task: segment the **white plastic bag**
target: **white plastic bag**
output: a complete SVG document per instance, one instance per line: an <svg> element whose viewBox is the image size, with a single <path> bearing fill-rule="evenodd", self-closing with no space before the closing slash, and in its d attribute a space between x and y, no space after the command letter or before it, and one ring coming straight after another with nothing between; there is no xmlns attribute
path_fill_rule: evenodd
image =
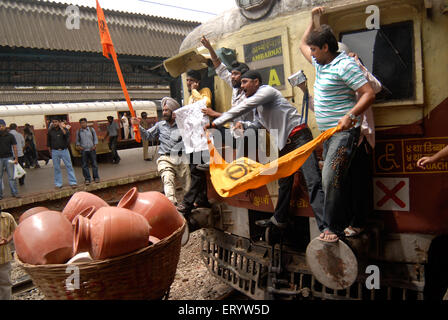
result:
<svg viewBox="0 0 448 320"><path fill-rule="evenodd" d="M17 164L14 165L14 179L17 179L22 177L26 174L25 170L21 167L21 165L17 163Z"/></svg>

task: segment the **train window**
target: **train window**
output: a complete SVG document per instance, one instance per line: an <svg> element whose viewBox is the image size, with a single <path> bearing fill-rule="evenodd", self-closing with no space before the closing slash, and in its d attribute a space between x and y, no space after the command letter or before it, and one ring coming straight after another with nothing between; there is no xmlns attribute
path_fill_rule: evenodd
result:
<svg viewBox="0 0 448 320"><path fill-rule="evenodd" d="M413 29L413 21L406 21L388 25L383 25L379 30L365 30L343 33L341 33L340 41L346 44L352 51L357 53L363 63L367 68L383 85L384 89L377 97L377 102L383 101L411 99L415 98L414 83L415 83Z"/></svg>

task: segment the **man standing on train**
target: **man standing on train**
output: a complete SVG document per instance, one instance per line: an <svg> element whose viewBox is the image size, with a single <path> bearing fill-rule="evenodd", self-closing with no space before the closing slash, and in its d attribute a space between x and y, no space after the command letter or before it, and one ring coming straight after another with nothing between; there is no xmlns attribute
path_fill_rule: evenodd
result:
<svg viewBox="0 0 448 320"><path fill-rule="evenodd" d="M345 196L349 193L347 177L352 157L360 136L360 116L371 106L375 99L374 91L356 62L344 52L338 52L338 42L331 29L327 24L316 28L313 20L320 17L324 11L324 7L317 7L312 10L310 25L303 35L300 44L300 50L307 61L313 64L316 69L316 79L314 85L314 104L316 120L319 130L323 131L339 125L342 130L324 142L323 150L324 164L322 171L322 182L325 195L324 210L324 229L320 236L321 241L332 242L338 241L340 236L344 236L344 231L348 224L347 214L349 199Z"/></svg>
<svg viewBox="0 0 448 320"><path fill-rule="evenodd" d="M81 127L76 133L76 148L81 152L82 168L83 175L85 179L85 184L88 185L91 181L91 177L89 169L89 161L92 166L92 173L94 181L97 183L99 182L99 178L97 161L96 148L98 141L97 135L95 131L92 127L88 127L86 118L81 118L79 121Z"/></svg>
<svg viewBox="0 0 448 320"><path fill-rule="evenodd" d="M14 165L9 161L13 160L14 164L18 164L18 156L17 143L13 135L7 131L6 124L4 120L0 118L0 179L3 180L3 172L6 170L8 176L8 180L11 192L13 197L19 197L18 192L16 181L14 178ZM0 180L0 200L3 199L3 185Z"/></svg>
<svg viewBox="0 0 448 320"><path fill-rule="evenodd" d="M257 129L263 127L272 133L276 129L278 133L278 140L279 157L288 154L313 139L312 134L305 121L299 114L296 108L287 101L278 90L268 85L263 85L261 76L257 71L249 70L241 76L241 85L246 95L245 99L213 121L211 126L207 125L206 128L221 128L225 123L249 112L256 112L254 122L245 124L245 129L252 128ZM273 216L268 220L255 221L258 226L271 228L271 230L286 230L288 224L291 193L294 179L294 175L279 179L279 186L278 201ZM324 194L322 190L320 173L316 154L313 152L303 165L301 169L309 192L310 204L317 217L321 217L323 213L323 206Z"/></svg>
<svg viewBox="0 0 448 320"><path fill-rule="evenodd" d="M54 172L54 182L57 189L61 188L63 183L60 163L61 159L66 167L68 179L70 186L75 187L77 186L77 182L74 170L72 164L70 154L68 149L70 142L70 131L66 128L66 124L58 118L54 117L51 122L51 125L48 131L47 140L47 145L51 154L53 160Z"/></svg>

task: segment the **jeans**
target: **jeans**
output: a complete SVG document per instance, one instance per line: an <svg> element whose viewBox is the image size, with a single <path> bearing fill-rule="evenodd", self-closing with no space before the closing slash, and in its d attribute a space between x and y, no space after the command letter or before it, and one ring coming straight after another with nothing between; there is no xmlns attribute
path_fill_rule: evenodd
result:
<svg viewBox="0 0 448 320"><path fill-rule="evenodd" d="M9 162L9 160L15 160L11 157L7 158L0 158L0 178L3 179L3 174L6 169L10 189L13 196L18 194L17 184L15 179L14 178L14 164ZM3 196L3 190L1 182L0 184L0 198L4 197Z"/></svg>
<svg viewBox="0 0 448 320"><path fill-rule="evenodd" d="M350 204L348 221L350 226L358 228L364 228L368 216L373 210L373 187L372 183L373 167L373 150L365 138L364 138L363 142L355 149L352 161L349 170L349 177L351 194L350 197Z"/></svg>
<svg viewBox="0 0 448 320"><path fill-rule="evenodd" d="M314 212L317 223L320 229L324 227L323 222L324 212L324 193L322 188L321 175L316 154L315 154L314 150L300 169L304 177L307 187L309 195L309 202ZM291 193L294 179L294 175L292 175L287 177L279 179L279 191L278 202L274 214L275 219L280 223L284 223L288 219L289 213ZM285 146L279 153L280 157L295 150L313 139L312 134L309 128L304 128L288 139L288 142Z"/></svg>
<svg viewBox="0 0 448 320"><path fill-rule="evenodd" d="M54 170L54 180L56 187L62 187L62 174L60 164L61 159L65 166L67 171L68 179L70 185L76 185L77 183L76 177L74 171L71 160L69 151L66 149L60 150L52 149L52 155Z"/></svg>
<svg viewBox="0 0 448 320"><path fill-rule="evenodd" d="M109 143L109 149L110 149L112 153L112 157L114 162L120 161L121 159L118 154L117 149L117 142L118 136L110 136Z"/></svg>
<svg viewBox="0 0 448 320"><path fill-rule="evenodd" d="M323 152L324 164L322 172L322 177L323 189L325 194L324 213L324 220L325 228L340 236L344 235L344 230L348 224L348 218L346 213L349 211L349 205L352 200L350 197L350 185L348 177L349 169L360 133L360 127L344 131L338 132L323 143Z"/></svg>
<svg viewBox="0 0 448 320"><path fill-rule="evenodd" d="M86 181L91 181L91 177L89 169L89 162L90 162L92 166L92 170L93 178L95 179L99 179L97 162L96 151L94 150L89 151L83 150L81 159L82 163L82 169L83 175Z"/></svg>

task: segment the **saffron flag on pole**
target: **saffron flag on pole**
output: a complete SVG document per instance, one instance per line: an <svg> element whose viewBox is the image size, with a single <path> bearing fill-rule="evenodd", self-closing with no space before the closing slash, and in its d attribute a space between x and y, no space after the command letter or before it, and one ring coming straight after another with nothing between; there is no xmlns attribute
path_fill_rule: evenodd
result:
<svg viewBox="0 0 448 320"><path fill-rule="evenodd" d="M103 49L103 54L106 58L110 59L110 55L112 57L119 80L132 117L136 117L126 86L118 61L116 53L112 42L107 24L105 18L104 13L98 1L96 0L97 12L98 21L99 29L100 36ZM135 134L135 139L137 142L141 142L141 137L138 125L133 125L133 130Z"/></svg>
<svg viewBox="0 0 448 320"><path fill-rule="evenodd" d="M319 135L318 137L295 150L267 164L262 164L245 157L236 160L230 163L226 163L209 139L208 143L210 154L210 172L212 184L217 192L221 197L230 197L250 189L255 189L267 184L278 179L292 175L301 167L317 146L318 146L337 132L340 131L339 127L335 127L327 130Z"/></svg>

